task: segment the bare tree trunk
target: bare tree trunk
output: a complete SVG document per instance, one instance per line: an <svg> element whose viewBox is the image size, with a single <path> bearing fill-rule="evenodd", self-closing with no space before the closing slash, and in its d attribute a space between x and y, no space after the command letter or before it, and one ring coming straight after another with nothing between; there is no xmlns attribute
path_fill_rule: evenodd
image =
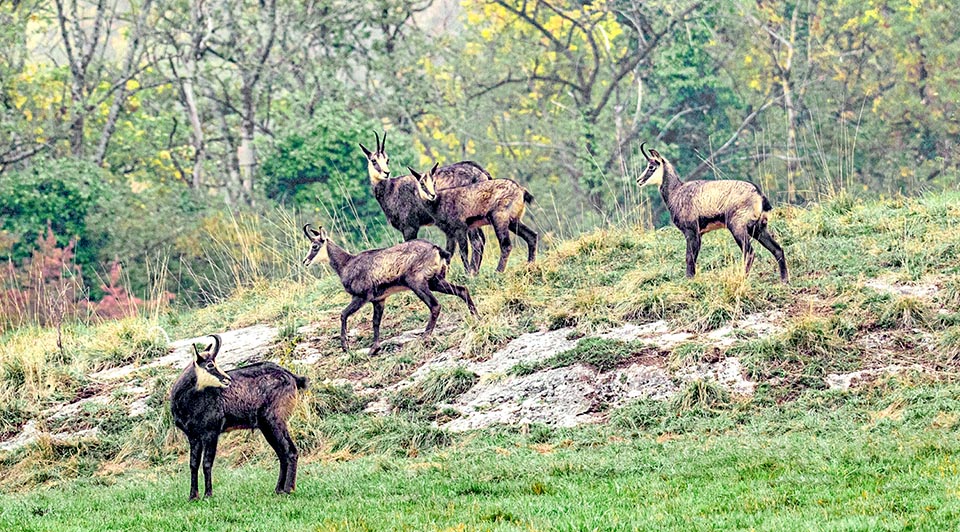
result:
<svg viewBox="0 0 960 532"><path fill-rule="evenodd" d="M254 206L253 184L256 165L256 156L254 143L255 124L254 120L255 104L253 93L253 84L245 82L241 90L243 103L243 115L241 119L241 138L237 153L241 182L241 191L243 199L250 206Z"/></svg>
<svg viewBox="0 0 960 532"><path fill-rule="evenodd" d="M791 23L789 43L786 47L786 56L780 77L783 94L783 103L787 117L787 199L789 203L797 203L796 185L799 163L797 145L797 115L794 103L793 90L791 79L794 50L794 44L796 40L796 30L799 7L794 7Z"/></svg>
<svg viewBox="0 0 960 532"><path fill-rule="evenodd" d="M205 156L205 145L204 134L201 120L199 110L194 92L193 82L196 75L196 64L194 60L188 68L187 78L183 80L181 86L191 125L192 138L194 150L194 159L191 184L192 188L199 189L202 184L202 173L203 163Z"/></svg>

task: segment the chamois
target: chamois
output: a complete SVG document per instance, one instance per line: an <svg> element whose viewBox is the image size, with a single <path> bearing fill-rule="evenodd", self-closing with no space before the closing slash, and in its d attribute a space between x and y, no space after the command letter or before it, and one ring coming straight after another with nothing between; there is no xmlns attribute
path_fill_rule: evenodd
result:
<svg viewBox="0 0 960 532"><path fill-rule="evenodd" d="M435 187L434 174L438 168L436 163L431 169L422 175L410 168L411 174L417 178L420 204L431 214L437 227L443 231L447 238L447 253L452 255L455 247L459 246L461 258L467 265L467 234L469 230L492 224L500 245L501 255L496 271L503 272L512 249L509 231L513 232L526 241L528 248L528 263L535 260L538 234L522 222L526 204L533 201L533 196L516 182L509 179L500 179L440 190ZM478 273L478 267L471 272Z"/></svg>
<svg viewBox="0 0 960 532"><path fill-rule="evenodd" d="M466 287L453 284L445 280L450 255L431 242L417 239L398 244L388 248L368 250L355 255L351 254L330 240L322 227L318 232L307 223L303 228L305 236L311 241L311 248L303 262L306 267L319 260L328 262L339 277L344 288L353 298L341 314L340 344L343 350L347 352L346 331L348 318L368 302L373 305L373 344L370 349L370 354L375 354L380 348L380 327L386 298L399 291L410 290L430 308L430 315L423 337L428 338L434 329L441 307L432 291L458 296L465 301L472 315L477 316L477 310Z"/></svg>
<svg viewBox="0 0 960 532"><path fill-rule="evenodd" d="M778 264L781 281L786 284L789 280L786 261L783 250L768 230L768 213L773 207L756 185L745 181L733 180L698 180L682 182L672 164L653 149L647 153L641 143L641 151L649 162L647 168L637 179L638 185L659 184L660 193L676 227L683 232L687 242L686 257L686 276L692 278L696 272L696 264L701 244L701 236L710 231L726 227L730 232L743 253L745 264L745 274L749 274L755 256L750 241L751 236L772 253Z"/></svg>
<svg viewBox="0 0 960 532"><path fill-rule="evenodd" d="M361 148L368 161L368 173L375 196L391 225L401 232L406 242L417 238L420 227L433 224L432 216L416 202L417 192L416 179L409 175L402 176L390 179L389 158L385 151L386 131L382 140L376 132L376 151L369 150L360 142ZM471 184L492 179L489 173L474 161L461 161L439 169L434 178L438 190ZM478 270L483 257L485 238L481 229L469 231L469 238L473 252L473 269ZM464 267L470 268L465 262Z"/></svg>
<svg viewBox="0 0 960 532"><path fill-rule="evenodd" d="M280 463L279 478L275 489L276 493L290 493L295 489L298 455L298 451L288 431L286 422L296 402L298 390L306 389L308 380L268 361L224 372L217 366L216 359L221 346L221 337L212 334L213 342L202 353L194 346L195 358L174 383L170 395L172 416L175 424L188 437L190 448L190 500L198 499L198 471L202 456L206 498L212 495L212 469L220 434L233 430L258 428L276 453Z"/></svg>

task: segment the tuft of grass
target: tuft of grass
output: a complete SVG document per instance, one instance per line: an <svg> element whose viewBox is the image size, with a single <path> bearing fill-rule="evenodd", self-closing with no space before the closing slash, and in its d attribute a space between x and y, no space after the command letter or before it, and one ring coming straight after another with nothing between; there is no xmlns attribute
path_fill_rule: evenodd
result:
<svg viewBox="0 0 960 532"><path fill-rule="evenodd" d="M536 364L518 364L509 370L510 375L526 375L542 370L569 366L578 363L589 365L601 372L605 372L614 369L628 360L640 354L648 352L653 348L641 342L626 342L622 340L592 337L580 340L574 348L557 354Z"/></svg>
<svg viewBox="0 0 960 532"><path fill-rule="evenodd" d="M460 395L470 389L479 379L478 375L461 366L451 368L432 370L424 379L414 385L399 391L391 398L391 402L395 408L403 410L415 410L448 401Z"/></svg>
<svg viewBox="0 0 960 532"><path fill-rule="evenodd" d="M359 413L366 406L366 402L357 396L350 385L345 384L341 385L329 383L320 383L310 387L308 395L311 408L318 416L327 416L337 414L352 414Z"/></svg>
<svg viewBox="0 0 960 532"><path fill-rule="evenodd" d="M688 383L672 398L672 405L678 412L689 412L693 411L714 412L725 409L731 405L730 393L715 381L698 379Z"/></svg>

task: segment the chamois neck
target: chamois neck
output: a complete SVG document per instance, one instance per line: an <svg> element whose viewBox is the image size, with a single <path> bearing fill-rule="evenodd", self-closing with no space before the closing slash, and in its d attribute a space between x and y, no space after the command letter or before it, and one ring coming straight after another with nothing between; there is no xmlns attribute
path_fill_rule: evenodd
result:
<svg viewBox="0 0 960 532"><path fill-rule="evenodd" d="M328 240L327 243L327 250L330 267L340 276L342 270L350 260L354 259L354 256L335 243Z"/></svg>
<svg viewBox="0 0 960 532"><path fill-rule="evenodd" d="M665 201L668 202L670 197L683 183L680 179L673 165L667 160L663 158L663 176L661 184L659 188L662 196Z"/></svg>

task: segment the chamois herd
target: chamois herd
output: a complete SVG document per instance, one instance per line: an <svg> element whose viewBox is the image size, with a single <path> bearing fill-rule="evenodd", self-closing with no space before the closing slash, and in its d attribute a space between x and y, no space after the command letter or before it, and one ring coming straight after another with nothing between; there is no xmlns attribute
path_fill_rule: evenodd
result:
<svg viewBox="0 0 960 532"><path fill-rule="evenodd" d="M426 339L433 332L441 309L434 292L457 296L465 302L470 313L476 317L478 312L467 287L448 282L445 276L457 247L467 274L478 274L486 241L481 227L491 225L501 250L496 272L503 272L512 249L511 232L527 242L528 262L534 262L539 235L522 221L526 207L534 198L523 186L509 179L495 179L476 162L464 161L441 167L437 164L422 174L408 167L410 174L391 178L385 135L376 134L376 150L359 145L366 159L371 188L390 225L402 233L404 242L387 248L367 250L354 255L331 240L324 228L305 224L302 229L311 246L302 264L327 263L340 279L351 300L341 313L340 346L347 352L347 319L369 302L373 308L373 337L370 355L380 348L380 328L386 299L394 293L410 290L428 307L430 315L423 334ZM306 389L308 380L272 363L261 363L223 372L215 362L221 346L220 336L212 335L213 342L202 351L195 347L195 358L175 381L170 394L173 421L188 437L190 449L190 500L198 499L198 471L202 462L206 496L212 495L212 467L220 434L231 430L259 428L281 462L276 493L290 493L295 487L298 453L285 423L300 391ZM686 238L686 276L694 277L703 233L727 227L742 252L747 275L755 258L750 239L755 239L775 257L782 283L789 279L783 250L766 227L771 204L755 185L739 180L681 181L673 165L655 150L646 151L643 143L640 150L649 163L637 180L638 186L657 185L673 222ZM417 237L421 227L433 224L446 235L445 249Z"/></svg>

